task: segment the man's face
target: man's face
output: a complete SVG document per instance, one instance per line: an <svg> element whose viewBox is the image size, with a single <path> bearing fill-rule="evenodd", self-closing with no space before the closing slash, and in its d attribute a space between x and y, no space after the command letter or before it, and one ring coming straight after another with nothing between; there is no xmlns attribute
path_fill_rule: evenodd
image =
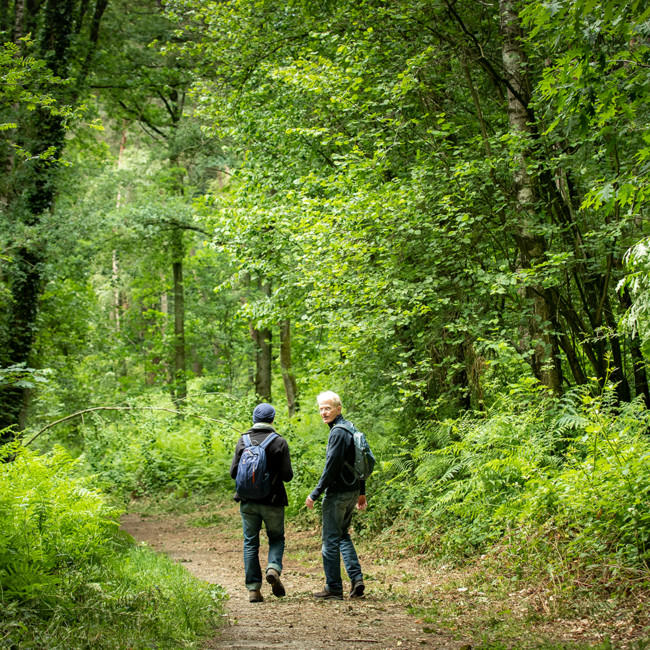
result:
<svg viewBox="0 0 650 650"><path fill-rule="evenodd" d="M318 403L319 407L319 411L322 418L325 423L331 423L337 416L341 414L342 408L340 405L334 407L330 401L323 401Z"/></svg>

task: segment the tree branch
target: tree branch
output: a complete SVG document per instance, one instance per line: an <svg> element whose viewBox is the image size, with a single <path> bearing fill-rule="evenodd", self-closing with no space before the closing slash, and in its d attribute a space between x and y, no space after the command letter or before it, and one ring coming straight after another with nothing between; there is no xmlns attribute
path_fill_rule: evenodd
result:
<svg viewBox="0 0 650 650"><path fill-rule="evenodd" d="M98 406L82 410L71 414L48 424L42 428L23 445L27 446L47 430L57 425L87 413L103 410L126 411L133 411L142 410L168 412L176 415L181 414L179 411L162 407L115 406ZM193 417L205 421L218 423L229 427L238 433L242 432L235 428L228 422L192 413L183 413L183 415Z"/></svg>

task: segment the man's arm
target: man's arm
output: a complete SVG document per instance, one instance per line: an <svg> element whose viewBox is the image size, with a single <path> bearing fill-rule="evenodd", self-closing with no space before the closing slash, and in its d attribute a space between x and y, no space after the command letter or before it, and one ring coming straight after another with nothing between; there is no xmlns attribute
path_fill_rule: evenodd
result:
<svg viewBox="0 0 650 650"><path fill-rule="evenodd" d="M288 443L283 439L280 476L283 482L288 482L292 480L294 474L293 473Z"/></svg>
<svg viewBox="0 0 650 650"><path fill-rule="evenodd" d="M341 472L344 460L344 456L346 447L345 442L345 433L343 429L334 427L330 433L328 444L325 466L319 481L316 487L308 497L313 503L323 492ZM313 507L311 506L306 502L307 507Z"/></svg>
<svg viewBox="0 0 650 650"><path fill-rule="evenodd" d="M243 438L241 436L237 444L231 465L230 472L231 478L235 479L237 475L237 471L239 462L242 452L244 448Z"/></svg>

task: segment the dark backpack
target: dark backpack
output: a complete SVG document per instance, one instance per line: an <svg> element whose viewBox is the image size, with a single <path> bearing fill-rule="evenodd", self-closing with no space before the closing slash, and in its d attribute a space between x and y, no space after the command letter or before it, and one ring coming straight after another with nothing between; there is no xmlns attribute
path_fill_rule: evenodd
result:
<svg viewBox="0 0 650 650"><path fill-rule="evenodd" d="M366 480L370 476L374 469L376 462L375 457L371 450L364 434L356 428L354 424L348 421L344 424L337 424L352 435L355 452L354 466L346 462L345 464L353 473L356 480Z"/></svg>
<svg viewBox="0 0 650 650"><path fill-rule="evenodd" d="M259 500L268 496L271 490L272 482L267 465L266 447L279 435L272 431L259 445L253 444L249 434L242 436L245 447L241 455L238 466L236 478L236 490L239 497L246 499Z"/></svg>

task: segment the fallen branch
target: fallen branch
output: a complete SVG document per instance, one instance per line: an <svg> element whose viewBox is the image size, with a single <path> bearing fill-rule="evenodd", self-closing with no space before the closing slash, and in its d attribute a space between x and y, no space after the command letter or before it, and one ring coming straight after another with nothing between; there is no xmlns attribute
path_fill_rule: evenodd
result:
<svg viewBox="0 0 650 650"><path fill-rule="evenodd" d="M103 410L128 411L139 410L160 411L197 418L204 421L213 422L227 426L240 433L240 431L227 422L193 413L187 413L163 407L129 406L98 406L82 410L71 414L48 424L42 428L23 445L26 446L30 444L44 432L49 429L59 424L74 418L91 412Z"/></svg>

